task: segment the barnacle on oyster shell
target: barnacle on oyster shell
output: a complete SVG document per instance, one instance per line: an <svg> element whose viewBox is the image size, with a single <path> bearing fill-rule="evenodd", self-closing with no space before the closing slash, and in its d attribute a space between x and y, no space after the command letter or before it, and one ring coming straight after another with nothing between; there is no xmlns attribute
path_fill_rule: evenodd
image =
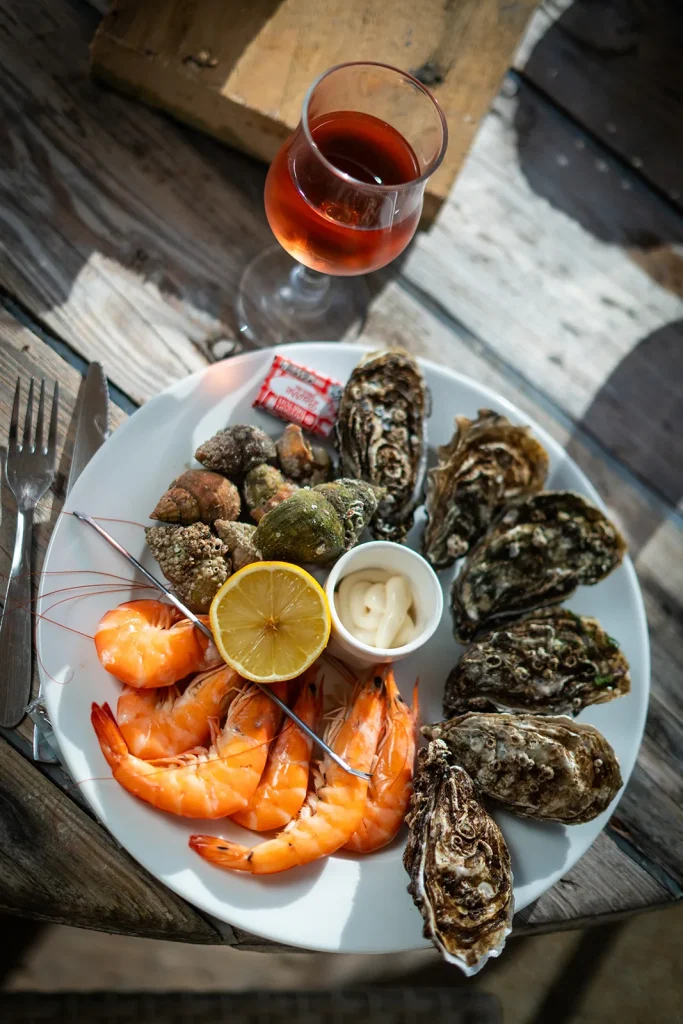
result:
<svg viewBox="0 0 683 1024"><path fill-rule="evenodd" d="M480 791L517 815L575 825L590 821L607 808L621 787L622 781L618 762L612 747L600 732L592 726L564 718L473 712L421 729L431 739L444 739L455 761L469 773Z"/></svg>
<svg viewBox="0 0 683 1024"><path fill-rule="evenodd" d="M413 513L421 492L426 462L425 418L429 413L429 393L422 374L413 358L401 350L368 353L353 370L342 395L335 431L336 441L341 461L341 472L344 477L361 479L386 489L371 528L374 536L380 539L399 541L404 539L413 522Z"/></svg>
<svg viewBox="0 0 683 1024"><path fill-rule="evenodd" d="M408 889L424 919L424 932L447 961L457 965L468 975L477 973L489 958L499 955L510 932L513 912L513 882L509 853L501 831L480 802L474 784L464 769L453 764L446 743L433 739L428 748L419 750L410 809L406 821L410 829L404 856L404 865L411 879Z"/></svg>
<svg viewBox="0 0 683 1024"><path fill-rule="evenodd" d="M202 612L208 611L212 598L231 572L231 564L227 547L204 523L195 523L187 526L175 525L151 527L145 529L146 540L152 554L157 561L164 575L178 595L193 611Z"/></svg>
<svg viewBox="0 0 683 1024"><path fill-rule="evenodd" d="M248 523L218 520L214 524L214 528L218 536L226 545L234 572L253 562L262 560L261 554L255 545L254 540L256 532L256 526Z"/></svg>
<svg viewBox="0 0 683 1024"><path fill-rule="evenodd" d="M370 523L377 510L383 490L365 481L345 478L331 482L317 485L313 491L324 496L336 510L344 529L344 550L349 550L357 544L364 529Z"/></svg>
<svg viewBox="0 0 683 1024"><path fill-rule="evenodd" d="M245 503L252 517L257 522L270 510L292 495L298 488L297 484L285 478L281 471L275 466L263 462L249 470L245 477L244 484L244 495Z"/></svg>
<svg viewBox="0 0 683 1024"><path fill-rule="evenodd" d="M495 520L489 531L469 554L453 584L451 600L456 638L463 642L470 642L480 630L493 628L497 621L561 602L579 586L596 584L621 563L626 550L626 544L619 531L603 512L580 494L568 491L543 491L510 508Z"/></svg>
<svg viewBox="0 0 683 1024"><path fill-rule="evenodd" d="M504 416L483 408L474 421L462 416L456 416L456 430L450 442L437 449L438 465L427 472L425 505L428 519L423 538L423 552L432 565L441 568L446 567L465 554L487 529L494 517L506 506L541 490L548 472L548 455L542 445L532 436L528 427L514 425Z"/></svg>
<svg viewBox="0 0 683 1024"><path fill-rule="evenodd" d="M287 477L303 485L313 486L328 481L332 471L332 463L329 453L321 446L309 444L298 424L289 424L276 443L278 459L281 469Z"/></svg>
<svg viewBox="0 0 683 1024"><path fill-rule="evenodd" d="M232 520L237 518L241 507L239 492L233 483L224 476L204 469L192 469L183 473L172 482L167 490L160 498L149 518L165 522L188 525L198 521L210 524L217 519Z"/></svg>
<svg viewBox="0 0 683 1024"><path fill-rule="evenodd" d="M274 460L276 456L275 442L260 428L245 424L236 424L219 431L196 449L195 457L207 469L222 473L229 477L242 475L258 464Z"/></svg>
<svg viewBox="0 0 683 1024"><path fill-rule="evenodd" d="M583 707L612 700L630 691L629 665L616 640L609 636L595 618L577 615L564 608L552 608L537 612L517 623L500 627L477 640L465 651L447 679L444 695L444 714L448 717L470 711L528 712L532 714L576 715Z"/></svg>
<svg viewBox="0 0 683 1024"><path fill-rule="evenodd" d="M314 490L302 488L266 514L259 522L253 541L265 560L278 559L301 563L327 564L339 556L344 549L344 531L342 522L333 505L321 494Z"/></svg>

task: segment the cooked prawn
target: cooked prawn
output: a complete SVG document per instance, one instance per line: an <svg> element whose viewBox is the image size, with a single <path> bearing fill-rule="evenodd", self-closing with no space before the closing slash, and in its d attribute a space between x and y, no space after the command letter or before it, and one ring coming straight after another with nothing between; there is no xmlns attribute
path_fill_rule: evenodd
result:
<svg viewBox="0 0 683 1024"><path fill-rule="evenodd" d="M129 686L157 688L171 685L191 674L203 671L220 664L222 660L214 644L174 607L156 600L138 600L123 603L107 612L100 621L95 634L95 644L100 662L107 671ZM201 619L208 622L207 615Z"/></svg>
<svg viewBox="0 0 683 1024"><path fill-rule="evenodd" d="M206 859L223 868L261 874L276 873L320 858L339 850L356 830L361 820L367 795L368 782L345 771L326 755L317 776L315 793L310 793L299 815L274 838L260 843L251 849L237 843L207 835L190 836L190 846ZM380 677L371 677L359 690L344 719L340 715L326 733L334 751L345 759L351 767L368 772L372 764L382 725L384 706L384 687Z"/></svg>
<svg viewBox="0 0 683 1024"><path fill-rule="evenodd" d="M154 759L180 754L205 743L210 736L210 718L221 718L240 678L231 667L223 665L195 676L182 695L176 686L157 689L138 689L126 686L118 700L116 718L130 753L142 759Z"/></svg>
<svg viewBox="0 0 683 1024"><path fill-rule="evenodd" d="M412 710L407 706L400 694L392 670L388 669L385 679L387 700L383 733L377 753L377 758L368 789L368 797L360 825L343 849L359 853L368 853L378 849L390 842L397 833L406 815L412 789L419 712L418 708L417 681L414 688Z"/></svg>
<svg viewBox="0 0 683 1024"><path fill-rule="evenodd" d="M224 727L220 732L212 719L212 746L172 757L146 761L131 754L108 705L92 705L91 720L114 777L126 790L159 809L182 816L200 818L217 818L229 815L246 806L258 784L266 761L269 743L279 727L281 711L258 686L249 685L231 704ZM285 690L276 691L282 698Z"/></svg>
<svg viewBox="0 0 683 1024"><path fill-rule="evenodd" d="M306 798L313 741L291 719L285 719L282 724L280 732L271 747L265 769L258 786L246 808L232 816L234 821L247 828L257 831L266 831L284 827L298 814ZM313 729L319 714L322 688L316 695L316 672L311 668L302 678L300 689L293 711Z"/></svg>

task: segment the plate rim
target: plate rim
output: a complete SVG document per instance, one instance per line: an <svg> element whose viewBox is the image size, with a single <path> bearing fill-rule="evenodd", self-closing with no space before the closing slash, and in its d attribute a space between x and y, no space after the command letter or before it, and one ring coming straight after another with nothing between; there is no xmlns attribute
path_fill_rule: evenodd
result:
<svg viewBox="0 0 683 1024"><path fill-rule="evenodd" d="M257 349L210 364L179 379L153 396L131 415L98 450L84 469L64 503L72 506L71 498L75 491L76 497L103 458L112 439L126 437L138 414L165 396L192 385L224 363L257 364L279 354L298 353L294 358L309 364L304 352L318 348L347 351L352 354L384 350L370 343L322 342L311 341L290 343ZM154 866L144 857L132 852L109 828L98 807L94 807L86 790L85 796L99 823L121 844L128 854L159 882L189 904L207 914L222 927L238 927L258 937L293 948L312 951L372 955L381 955L432 948L431 942L425 938L419 946L392 948L386 950L366 949L356 945L351 949L340 949L330 944L306 944L282 937L277 937L250 923L237 924L217 915L217 907L208 900L187 896L182 886L159 876ZM515 421L527 423L542 443L550 450L551 458L568 463L579 476L584 493L604 510L608 507L583 470L561 444L539 424L512 401L474 378L422 356L413 356L422 367L456 381L478 394L482 399L511 414ZM628 552L622 564L629 578L629 587L636 600L637 624L645 673L641 681L642 701L641 718L633 764L618 795L609 807L609 815L613 814L624 794L637 760L643 738L651 689L651 654L648 624L642 592L632 559ZM515 914L548 892L591 848L601 833L601 828L578 857L548 877L553 878L538 895L515 907ZM39 618L36 631L36 645L41 686L50 713L51 681L42 664L41 650L44 622ZM58 516L47 547L42 569L47 571L58 536L61 520ZM48 585L42 571L38 599L42 598L44 588ZM69 772L73 772L67 753L63 749L62 754ZM55 723L56 737L60 740L60 727Z"/></svg>

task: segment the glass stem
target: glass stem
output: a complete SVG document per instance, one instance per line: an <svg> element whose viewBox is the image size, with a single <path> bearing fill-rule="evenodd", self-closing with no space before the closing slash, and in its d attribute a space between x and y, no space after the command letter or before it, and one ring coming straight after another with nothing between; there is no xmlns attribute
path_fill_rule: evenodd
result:
<svg viewBox="0 0 683 1024"><path fill-rule="evenodd" d="M329 276L313 270L301 264L297 264L292 270L290 276L291 300L295 305L316 307L321 303L329 288L330 284Z"/></svg>

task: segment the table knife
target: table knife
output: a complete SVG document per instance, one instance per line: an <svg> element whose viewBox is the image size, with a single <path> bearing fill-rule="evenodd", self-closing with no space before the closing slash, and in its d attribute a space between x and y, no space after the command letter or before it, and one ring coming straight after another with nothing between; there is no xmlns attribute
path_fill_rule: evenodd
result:
<svg viewBox="0 0 683 1024"><path fill-rule="evenodd" d="M88 462L108 437L108 387L102 364L93 361L89 366L78 402L78 406L74 447L66 488L68 494ZM34 723L33 746L33 759L40 762L59 763L57 743L53 735L43 700L41 683L38 698L29 705L28 712Z"/></svg>

